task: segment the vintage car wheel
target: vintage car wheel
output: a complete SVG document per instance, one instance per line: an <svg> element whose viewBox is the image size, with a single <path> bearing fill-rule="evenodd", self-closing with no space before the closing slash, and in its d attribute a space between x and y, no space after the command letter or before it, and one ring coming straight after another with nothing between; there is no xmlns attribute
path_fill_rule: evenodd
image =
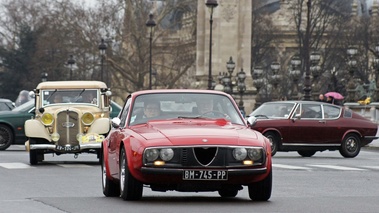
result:
<svg viewBox="0 0 379 213"><path fill-rule="evenodd" d="M298 151L298 154L302 156L303 157L312 157L316 152L317 151L307 150L301 150L303 151Z"/></svg>
<svg viewBox="0 0 379 213"><path fill-rule="evenodd" d="M31 150L30 149L29 154L30 165L36 165L39 163L37 162L42 162L44 158L43 150ZM36 144L36 139L29 138L29 142L32 144Z"/></svg>
<svg viewBox="0 0 379 213"><path fill-rule="evenodd" d="M238 190L234 189L222 189L218 191L219 195L222 197L236 197L238 193Z"/></svg>
<svg viewBox="0 0 379 213"><path fill-rule="evenodd" d="M0 124L0 150L6 150L12 143L14 139L14 136L12 131L8 126Z"/></svg>
<svg viewBox="0 0 379 213"><path fill-rule="evenodd" d="M278 150L280 145L280 139L278 135L275 133L270 131L265 133L264 132L264 136L268 138L270 140L271 148L271 156L274 156Z"/></svg>
<svg viewBox="0 0 379 213"><path fill-rule="evenodd" d="M129 171L127 160L126 152L124 148L121 148L120 153L120 172L119 170L120 179L119 177L120 183L120 193L121 197L125 200L137 200L141 199L143 191L143 187L142 183L137 180L133 177Z"/></svg>
<svg viewBox="0 0 379 213"><path fill-rule="evenodd" d="M359 137L355 134L350 134L346 135L341 144L340 150L339 150L341 155L346 158L352 158L356 157L359 153L361 148L361 141Z"/></svg>
<svg viewBox="0 0 379 213"><path fill-rule="evenodd" d="M272 185L272 170L271 170L266 178L261 181L254 183L248 185L249 196L251 200L260 201L266 201L271 197Z"/></svg>
<svg viewBox="0 0 379 213"><path fill-rule="evenodd" d="M120 195L119 187L118 184L117 184L109 179L106 174L106 171L105 162L102 157L101 159L102 159L101 167L102 171L102 182L103 194L107 197L115 197Z"/></svg>

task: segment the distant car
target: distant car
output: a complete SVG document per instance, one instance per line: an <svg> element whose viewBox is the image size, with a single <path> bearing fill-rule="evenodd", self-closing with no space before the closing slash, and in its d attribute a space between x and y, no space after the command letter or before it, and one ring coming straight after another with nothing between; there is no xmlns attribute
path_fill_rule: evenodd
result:
<svg viewBox="0 0 379 213"><path fill-rule="evenodd" d="M72 154L76 155L82 153L95 153L100 159L100 154L101 142L108 133L110 129L110 121L112 110L117 111L117 107L113 107L110 100L111 92L104 82L96 81L47 81L39 84L35 90L35 103L34 118L25 121L25 134L28 138L25 145L30 157L30 164L34 165L44 160L44 154L48 153L61 154Z"/></svg>
<svg viewBox="0 0 379 213"><path fill-rule="evenodd" d="M25 135L24 127L25 121L34 117L35 107L35 100L33 99L15 108L11 111L0 112L0 150L6 150L10 145L15 144L20 144L24 145L27 140L27 138ZM111 118L116 117L121 110L121 106L115 102L111 101L112 112L111 113Z"/></svg>
<svg viewBox="0 0 379 213"><path fill-rule="evenodd" d="M119 116L112 119L112 129L102 144L103 155L102 162L102 180L103 192L105 196L120 196L125 200L138 200L143 196L143 185L149 186L151 190L162 192L172 190L187 192L217 191L221 197L235 197L244 186L248 187L250 199L266 201L270 198L272 185L272 167L270 145L269 140L260 133L251 129L242 116L232 97L226 93L210 90L151 90L135 92L128 96L125 104ZM250 119L252 126L255 119Z"/></svg>
<svg viewBox="0 0 379 213"><path fill-rule="evenodd" d="M361 147L371 143L376 137L378 125L366 118L346 108L322 102L306 101L278 101L276 102L266 102L252 112L249 116L253 116L257 118L257 123L251 128L258 131L271 140L272 156L278 151L297 151L301 156L310 157L314 155L317 151L334 150L338 150L343 157L350 158L356 157L359 154Z"/></svg>
<svg viewBox="0 0 379 213"><path fill-rule="evenodd" d="M15 109L15 105L11 100L7 99L0 98L0 111L11 111L14 107Z"/></svg>

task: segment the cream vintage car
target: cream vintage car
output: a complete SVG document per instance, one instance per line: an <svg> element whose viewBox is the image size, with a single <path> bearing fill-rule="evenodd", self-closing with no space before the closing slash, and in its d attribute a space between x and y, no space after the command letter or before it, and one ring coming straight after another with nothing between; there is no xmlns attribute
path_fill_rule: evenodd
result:
<svg viewBox="0 0 379 213"><path fill-rule="evenodd" d="M50 81L40 83L35 90L35 117L25 122L25 133L28 139L25 145L30 157L30 164L35 165L44 160L44 154L48 153L63 154L73 154L76 156L81 153L94 153L100 158L100 154L101 142L108 133L110 129L110 114L111 110L110 99L111 92L104 82L96 81Z"/></svg>

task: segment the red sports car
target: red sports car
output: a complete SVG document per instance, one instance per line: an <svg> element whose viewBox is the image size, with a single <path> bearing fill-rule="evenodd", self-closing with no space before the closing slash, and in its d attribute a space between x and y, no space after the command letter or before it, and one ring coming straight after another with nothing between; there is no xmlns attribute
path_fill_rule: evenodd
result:
<svg viewBox="0 0 379 213"><path fill-rule="evenodd" d="M335 150L339 150L340 154L347 158L351 158L355 157L359 154L361 147L371 143L376 137L378 126L377 124L349 109L343 107L322 102L308 101L278 101L276 102L267 102L263 104L250 114L258 119L256 123L252 128L261 132L271 141L272 156L278 151L297 151L301 156L310 157L314 155L316 151Z"/></svg>
<svg viewBox="0 0 379 213"><path fill-rule="evenodd" d="M189 192L217 191L221 197L235 197L240 189L247 185L250 199L267 201L270 197L272 188L272 169L270 141L259 132L251 129L249 124L245 121L232 97L226 93L210 90L151 90L135 92L128 96L124 106L118 117L112 120L112 129L102 144L103 155L102 160L102 180L103 192L105 196L120 196L125 200L136 200L141 199L144 185L149 186L151 190L164 192L170 190ZM252 117L249 122L255 123Z"/></svg>

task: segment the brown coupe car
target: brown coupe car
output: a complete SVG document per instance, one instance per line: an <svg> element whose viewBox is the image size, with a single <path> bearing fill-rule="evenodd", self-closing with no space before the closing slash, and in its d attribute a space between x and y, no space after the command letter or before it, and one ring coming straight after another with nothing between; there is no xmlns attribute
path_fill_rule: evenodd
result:
<svg viewBox="0 0 379 213"><path fill-rule="evenodd" d="M263 104L251 113L250 116L255 116L258 120L256 124L252 128L259 131L271 140L272 156L278 151L296 151L302 156L307 157L311 157L318 151L330 150L331 151L338 150L343 157L350 158L356 157L359 154L361 147L371 143L376 137L378 126L379 125L351 110L343 107L322 102L306 101L279 101L275 102L267 102Z"/></svg>

